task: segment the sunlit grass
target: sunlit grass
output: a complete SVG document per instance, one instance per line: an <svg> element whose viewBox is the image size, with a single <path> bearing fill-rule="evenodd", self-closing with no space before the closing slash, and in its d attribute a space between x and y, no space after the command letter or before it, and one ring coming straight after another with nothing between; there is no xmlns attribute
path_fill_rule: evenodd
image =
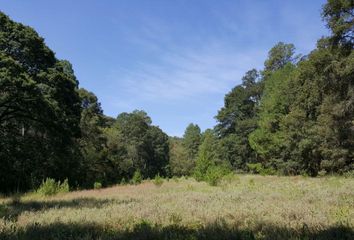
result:
<svg viewBox="0 0 354 240"><path fill-rule="evenodd" d="M198 182L190 178L164 180L161 186L150 181L146 181L138 185L117 186L104 189L73 192L46 197L33 193L26 194L20 197L0 199L0 239L61 239L71 235L73 239L128 239L140 233L148 239L218 239L206 235L211 234L226 234L219 239L236 237L247 239L283 239L291 236L295 239L310 237L322 239L341 238L351 238L354 231L354 179L338 177L306 178L300 176L290 177L248 175L230 176L218 186L213 187L203 182Z"/></svg>

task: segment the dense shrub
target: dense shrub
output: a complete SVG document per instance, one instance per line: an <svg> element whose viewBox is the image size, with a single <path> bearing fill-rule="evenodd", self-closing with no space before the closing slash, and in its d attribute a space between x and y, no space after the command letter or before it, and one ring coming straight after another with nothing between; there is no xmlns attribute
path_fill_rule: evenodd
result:
<svg viewBox="0 0 354 240"><path fill-rule="evenodd" d="M102 183L100 182L95 182L94 185L94 189L101 189L102 187Z"/></svg>
<svg viewBox="0 0 354 240"><path fill-rule="evenodd" d="M212 166L208 168L205 176L205 180L209 185L213 186L217 186L225 175L226 175L231 171L227 168L222 166Z"/></svg>
<svg viewBox="0 0 354 240"><path fill-rule="evenodd" d="M255 173L260 173L260 172L262 168L262 167L261 163L248 163L246 164L250 172Z"/></svg>
<svg viewBox="0 0 354 240"><path fill-rule="evenodd" d="M250 172L257 174L260 174L264 176L267 175L272 175L276 174L276 170L274 168L270 167L263 167L261 163L257 163L251 164L253 163L248 163L246 164Z"/></svg>
<svg viewBox="0 0 354 240"><path fill-rule="evenodd" d="M123 177L120 182L120 185L126 185L128 183L124 177Z"/></svg>
<svg viewBox="0 0 354 240"><path fill-rule="evenodd" d="M140 171L138 170L137 169L134 173L133 177L131 181L133 184L137 184L141 183L143 179Z"/></svg>
<svg viewBox="0 0 354 240"><path fill-rule="evenodd" d="M270 167L266 168L261 169L260 173L262 176L271 175L275 175L277 172L274 168Z"/></svg>
<svg viewBox="0 0 354 240"><path fill-rule="evenodd" d="M67 179L63 180L65 181L61 183L60 181L56 182L55 180L51 178L47 178L45 181L44 180L38 189L37 192L38 193L45 196L54 195L58 193L65 193L69 192L70 189L69 184Z"/></svg>
<svg viewBox="0 0 354 240"><path fill-rule="evenodd" d="M156 186L161 186L163 183L163 178L158 174L157 174L154 179L153 182Z"/></svg>
<svg viewBox="0 0 354 240"><path fill-rule="evenodd" d="M344 177L349 178L354 178L354 170L350 170L352 171L345 172L343 175Z"/></svg>

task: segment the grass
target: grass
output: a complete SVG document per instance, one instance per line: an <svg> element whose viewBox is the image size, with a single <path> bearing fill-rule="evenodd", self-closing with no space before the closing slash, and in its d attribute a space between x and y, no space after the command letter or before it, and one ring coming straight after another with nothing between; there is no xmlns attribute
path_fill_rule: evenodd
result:
<svg viewBox="0 0 354 240"><path fill-rule="evenodd" d="M301 176L293 177L261 176L257 175L239 175L234 177L230 176L218 186L210 186L206 183L184 178L164 181L162 185L156 186L153 181L145 181L138 185L117 186L105 189L73 192L46 197L33 193L14 198L0 198L0 240L27 239L43 240L48 239L159 239L354 239L354 179L337 177L306 178Z"/></svg>

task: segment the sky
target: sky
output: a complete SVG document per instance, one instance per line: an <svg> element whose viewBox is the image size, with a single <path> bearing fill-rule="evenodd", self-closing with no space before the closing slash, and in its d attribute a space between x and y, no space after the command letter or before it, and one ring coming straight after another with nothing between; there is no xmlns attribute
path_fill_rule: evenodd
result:
<svg viewBox="0 0 354 240"><path fill-rule="evenodd" d="M0 10L16 21L32 27L44 38L46 43L56 54L56 58L70 60L81 86L96 94L106 115L114 117L123 112L130 112L137 109L146 111L156 125L171 136L182 136L186 126L190 123L198 124L203 131L216 125L215 116L224 103L224 96L235 86L239 84L244 73L252 68L261 69L271 47L280 41L295 44L297 53L308 54L316 45L316 41L329 33L321 19L321 7L326 0L159 0L63 0L59 1L37 0L0 0Z"/></svg>

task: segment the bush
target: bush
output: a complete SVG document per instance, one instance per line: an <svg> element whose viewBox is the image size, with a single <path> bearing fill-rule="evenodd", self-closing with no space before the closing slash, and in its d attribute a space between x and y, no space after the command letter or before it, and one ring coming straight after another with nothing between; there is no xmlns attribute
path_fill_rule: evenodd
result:
<svg viewBox="0 0 354 240"><path fill-rule="evenodd" d="M286 162L280 161L282 162L277 163L277 167L278 171L277 174L280 175L294 176L299 174L300 172L301 167L299 163L295 161L291 160L290 160Z"/></svg>
<svg viewBox="0 0 354 240"><path fill-rule="evenodd" d="M263 168L261 164L262 163L248 163L246 164L250 172L258 174L259 173L260 173Z"/></svg>
<svg viewBox="0 0 354 240"><path fill-rule="evenodd" d="M140 170L136 170L134 173L133 177L131 181L133 184L139 184L141 183L143 178L142 177Z"/></svg>
<svg viewBox="0 0 354 240"><path fill-rule="evenodd" d="M70 187L68 182L68 178L67 180L66 178L62 184L61 185L59 180L58 182L58 193L66 193L70 191Z"/></svg>
<svg viewBox="0 0 354 240"><path fill-rule="evenodd" d="M266 168L262 168L260 171L260 173L262 176L271 175L275 175L277 172L274 168L270 167Z"/></svg>
<svg viewBox="0 0 354 240"><path fill-rule="evenodd" d="M350 171L344 173L343 176L347 178L354 178L354 170L350 170Z"/></svg>
<svg viewBox="0 0 354 240"><path fill-rule="evenodd" d="M221 166L213 166L209 167L206 173L205 180L209 185L213 186L217 186L225 175L226 175L230 172L228 168Z"/></svg>
<svg viewBox="0 0 354 240"><path fill-rule="evenodd" d="M47 178L45 181L44 180L38 189L37 188L37 193L38 193L45 196L54 195L58 193L64 193L69 192L70 187L67 179L66 178L62 184L60 181L56 182L55 180L51 178Z"/></svg>
<svg viewBox="0 0 354 240"><path fill-rule="evenodd" d="M94 189L101 189L102 187L102 183L100 182L95 182L94 185Z"/></svg>
<svg viewBox="0 0 354 240"><path fill-rule="evenodd" d="M163 183L163 178L159 176L161 175L157 174L154 179L153 182L156 186L161 186Z"/></svg>
<svg viewBox="0 0 354 240"><path fill-rule="evenodd" d="M123 177L120 182L120 185L126 185L127 183L126 179Z"/></svg>
<svg viewBox="0 0 354 240"><path fill-rule="evenodd" d="M247 166L250 171L251 172L257 174L261 174L263 176L268 175L272 175L276 174L276 170L274 168L270 167L267 168L261 165L263 164L260 163L246 163Z"/></svg>

